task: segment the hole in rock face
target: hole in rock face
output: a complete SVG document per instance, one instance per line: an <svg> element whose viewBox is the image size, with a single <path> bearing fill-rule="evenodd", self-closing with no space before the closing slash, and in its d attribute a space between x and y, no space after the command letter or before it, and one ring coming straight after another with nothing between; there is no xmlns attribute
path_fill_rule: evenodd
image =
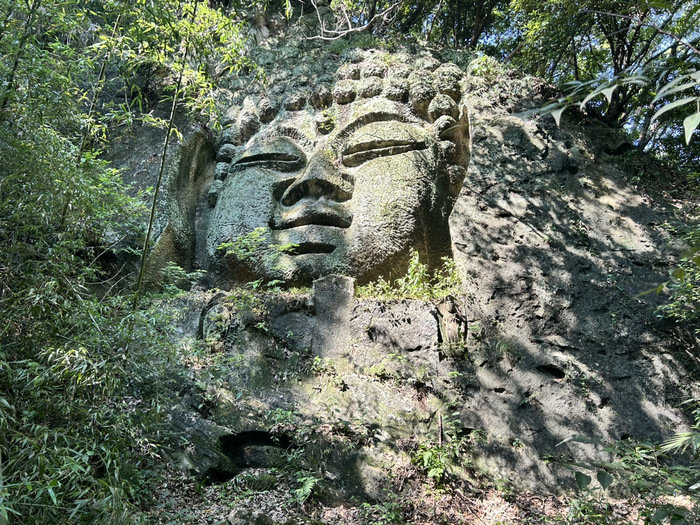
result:
<svg viewBox="0 0 700 525"><path fill-rule="evenodd" d="M545 364L537 366L537 370L543 373L551 376L557 379L562 379L566 376L566 372L562 368L555 364L549 363L550 364Z"/></svg>
<svg viewBox="0 0 700 525"><path fill-rule="evenodd" d="M376 327L372 326L368 327L370 328L367 328L366 332L369 338L372 342L376 341L377 337L377 331Z"/></svg>
<svg viewBox="0 0 700 525"><path fill-rule="evenodd" d="M267 431L260 431L256 430L220 436L219 443L222 451L231 461L232 467L224 468L212 468L207 473L207 478L215 482L227 481L235 476L242 470L249 468L269 468L282 466L286 460L285 454L288 449L295 448L290 436L282 434L273 434Z"/></svg>

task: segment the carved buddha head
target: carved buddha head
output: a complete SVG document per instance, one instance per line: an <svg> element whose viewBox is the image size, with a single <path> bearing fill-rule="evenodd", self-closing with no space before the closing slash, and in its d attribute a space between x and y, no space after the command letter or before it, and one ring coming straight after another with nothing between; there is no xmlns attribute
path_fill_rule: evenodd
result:
<svg viewBox="0 0 700 525"><path fill-rule="evenodd" d="M303 283L331 273L350 275L364 282L382 275L386 277L404 272L412 248L431 266L438 266L442 257L452 252L447 218L461 189L469 160L470 136L468 116L461 86L463 74L455 65L434 63L419 69L399 60L391 62L375 54L363 62L343 65L337 73L335 84L287 93L278 106L268 97L247 98L232 127L227 130L218 151L214 182L209 191L209 217L206 227L206 254L209 268L221 281L257 278Z"/></svg>

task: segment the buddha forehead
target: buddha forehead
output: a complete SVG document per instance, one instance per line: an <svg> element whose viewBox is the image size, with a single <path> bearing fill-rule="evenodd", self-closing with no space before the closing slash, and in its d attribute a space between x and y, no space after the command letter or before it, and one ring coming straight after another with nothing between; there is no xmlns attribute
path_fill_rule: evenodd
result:
<svg viewBox="0 0 700 525"><path fill-rule="evenodd" d="M428 126L427 122L412 114L405 104L378 97L366 100L362 100L346 105L334 105L326 109L317 111L310 110L283 113L253 137L245 146L250 147L268 141L274 137L285 136L295 141L304 149L313 149L319 146L326 146L338 152L357 130L374 122L391 121L402 122L419 128Z"/></svg>
<svg viewBox="0 0 700 525"><path fill-rule="evenodd" d="M246 98L239 112L232 120L232 125L225 138L239 146L244 144L266 124L281 117L303 121L298 114L316 113L316 122L305 121L307 134L330 132L339 119L358 118L363 110L383 111L395 110L397 114L407 116L410 112L416 118L432 122L445 115L457 118L458 106L463 99L462 81L464 76L461 70L453 64L440 64L433 61L415 63L413 69L407 55L403 58L386 54L358 63L345 64L339 67L335 75L335 82L320 82L312 86L298 84L308 84L308 77L302 74L299 78L277 79L273 81L269 95L263 94ZM367 108L364 101L374 101Z"/></svg>

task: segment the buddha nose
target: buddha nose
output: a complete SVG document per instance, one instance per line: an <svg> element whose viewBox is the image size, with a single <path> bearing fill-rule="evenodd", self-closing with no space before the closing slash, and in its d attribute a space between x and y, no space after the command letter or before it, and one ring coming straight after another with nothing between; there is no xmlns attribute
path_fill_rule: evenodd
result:
<svg viewBox="0 0 700 525"><path fill-rule="evenodd" d="M302 173L285 191L279 201L285 206L291 206L304 199L317 200L324 198L338 202L343 202L348 200L352 197L353 185L349 175L343 175L340 170L329 157L328 153L318 152L310 158L306 167Z"/></svg>

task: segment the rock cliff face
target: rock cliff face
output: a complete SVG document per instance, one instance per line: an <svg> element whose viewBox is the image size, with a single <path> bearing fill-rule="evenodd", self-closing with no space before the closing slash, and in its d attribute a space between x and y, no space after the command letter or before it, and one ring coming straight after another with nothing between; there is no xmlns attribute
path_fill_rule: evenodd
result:
<svg viewBox="0 0 700 525"><path fill-rule="evenodd" d="M559 490L572 486L571 473L550 458L591 462L606 457L599 444L625 438L660 440L685 426L676 404L697 390L698 366L654 313L656 295L639 295L665 281L675 252L664 225L673 219L673 207L635 183L660 169L639 154L624 151L619 134L599 123L570 118L557 127L550 117L521 117L548 97L552 89L535 78L520 76L482 58L461 69L427 50L378 50L316 46L302 40L281 45L271 39L250 52L265 75L226 78L220 90L223 130L219 137L194 133L174 161L156 260L173 260L189 270L199 266L210 272L202 287L181 304L180 342L185 349L190 380L171 396L171 422L190 444L171 451L192 474L222 480L250 468L275 467L292 453L321 480L322 492L330 499L381 498L386 491L399 490L420 450L437 449L452 463L453 475L467 480L475 470L529 489ZM348 274L363 283L380 275L397 277L405 272L411 247L433 268L445 254L453 258L463 282L459 295L435 301L354 298L352 278L327 276L305 291L254 292L233 285L258 278L304 284L329 274ZM304 200L314 202L298 213L290 207ZM216 248L228 242L229 256ZM289 205L281 213L272 201ZM588 443L566 439L583 435Z"/></svg>

